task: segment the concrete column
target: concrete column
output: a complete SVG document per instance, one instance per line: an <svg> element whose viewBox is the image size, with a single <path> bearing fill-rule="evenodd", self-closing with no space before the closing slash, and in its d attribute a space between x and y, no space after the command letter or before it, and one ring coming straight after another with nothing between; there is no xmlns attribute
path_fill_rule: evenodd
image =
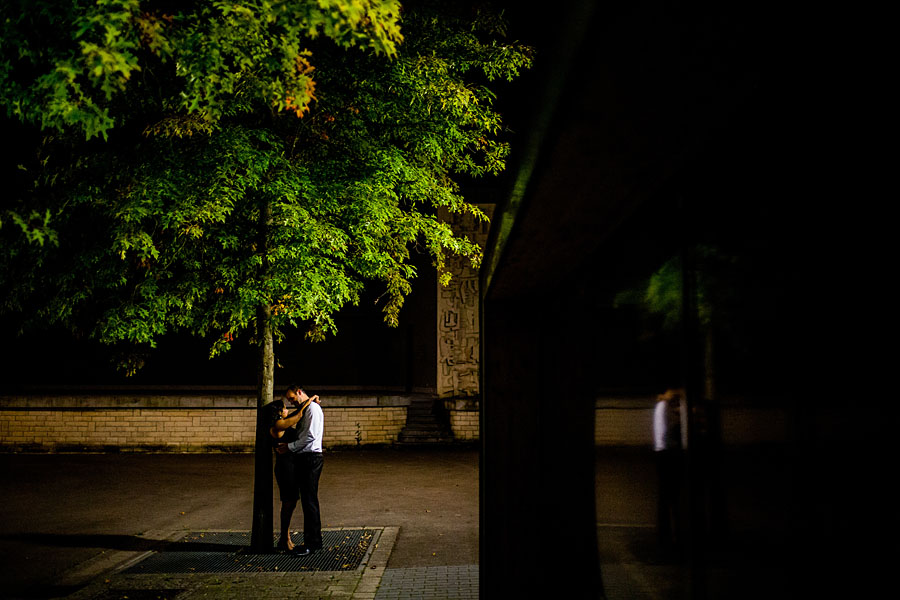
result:
<svg viewBox="0 0 900 600"><path fill-rule="evenodd" d="M482 450L480 477L481 506L480 553L482 597L545 598L598 598L602 595L596 533L594 454L594 401L589 374L595 369L594 344L585 312L571 302L536 301L522 297L501 301L484 301L484 388L481 406Z"/></svg>

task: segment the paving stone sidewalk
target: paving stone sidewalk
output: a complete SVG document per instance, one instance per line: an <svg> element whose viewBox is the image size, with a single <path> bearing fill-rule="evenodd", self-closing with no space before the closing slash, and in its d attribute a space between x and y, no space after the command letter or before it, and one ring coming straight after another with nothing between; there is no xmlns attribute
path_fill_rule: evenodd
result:
<svg viewBox="0 0 900 600"><path fill-rule="evenodd" d="M479 565L458 565L385 569L399 530L399 528L377 528L379 533L372 549L354 571L339 571L226 572L218 573L139 573L141 562L150 562L158 552L133 553L121 552L82 566L67 577L74 579L82 578L92 570L101 573L92 584L67 597L67 600L193 600L207 598L242 600L264 597L273 598L372 600L478 600ZM171 541L184 536L184 531L161 536L158 531L154 537Z"/></svg>
<svg viewBox="0 0 900 600"><path fill-rule="evenodd" d="M387 569L384 574L374 600L479 600L479 565L454 566L419 567Z"/></svg>

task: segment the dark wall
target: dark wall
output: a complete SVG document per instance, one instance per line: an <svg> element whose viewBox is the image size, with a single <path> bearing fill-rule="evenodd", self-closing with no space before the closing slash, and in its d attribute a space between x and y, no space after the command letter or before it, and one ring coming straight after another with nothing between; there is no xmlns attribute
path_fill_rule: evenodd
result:
<svg viewBox="0 0 900 600"><path fill-rule="evenodd" d="M481 407L482 460L480 473L481 511L481 544L480 559L481 597L550 598L593 598L601 589L598 567L594 478L594 402L590 382L596 356L594 340L597 330L572 303L572 296L560 297L558 301L520 299L485 303L484 336L485 343L484 398ZM535 560L522 560L527 554Z"/></svg>
<svg viewBox="0 0 900 600"><path fill-rule="evenodd" d="M399 326L394 330L384 323L380 304L376 304L377 293L367 293L358 307L344 311L338 320L339 331L336 336L320 343L310 343L297 334L277 347L278 358L283 368L276 371L276 377L299 378L311 385L381 387L397 388L408 391L435 390L437 373L436 324L437 283L435 271L426 257L417 257L418 276L413 283L413 290L401 310Z"/></svg>
<svg viewBox="0 0 900 600"><path fill-rule="evenodd" d="M575 0L558 4L564 35L555 40L522 87L547 92L535 103L531 131L537 132L521 152L524 193L496 211L483 280L484 381L482 411L482 595L492 597L511 582L518 597L553 596L562 568L575 597L601 597L594 504L594 423L593 412L597 391L610 388L648 392L659 391L695 371L699 355L685 349L680 332L664 332L660 324L635 308L616 308L615 294L644 280L668 259L700 244L715 244L741 257L741 271L728 273L736 285L728 335L721 343L723 378L733 392L782 393L789 383L794 390L791 355L799 348L795 331L798 248L805 209L792 192L799 167L797 148L803 141L792 112L797 82L784 77L789 64L786 13L701 3L643 2L601 6ZM565 551L565 566L537 570L510 548L545 548L548 556Z"/></svg>

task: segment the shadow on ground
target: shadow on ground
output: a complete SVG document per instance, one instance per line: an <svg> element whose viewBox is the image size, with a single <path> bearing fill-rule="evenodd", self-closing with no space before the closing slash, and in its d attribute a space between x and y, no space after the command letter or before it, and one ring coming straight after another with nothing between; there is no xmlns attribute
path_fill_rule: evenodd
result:
<svg viewBox="0 0 900 600"><path fill-rule="evenodd" d="M9 535L0 535L0 540L69 548L99 548L113 550L143 552L150 551L163 552L232 552L236 549L234 545L203 542L174 542L163 540L158 540L126 535L86 534L62 534L22 533Z"/></svg>

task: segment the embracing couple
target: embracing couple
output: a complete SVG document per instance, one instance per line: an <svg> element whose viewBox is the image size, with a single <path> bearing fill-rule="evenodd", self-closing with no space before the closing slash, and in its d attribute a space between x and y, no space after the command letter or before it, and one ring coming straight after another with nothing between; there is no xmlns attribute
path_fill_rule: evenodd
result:
<svg viewBox="0 0 900 600"><path fill-rule="evenodd" d="M271 426L269 431L276 454L274 473L280 490L281 510L281 533L277 549L303 556L308 555L321 549L323 544L318 496L319 479L323 468L322 441L324 425L324 417L317 394L310 398L300 386L293 385L287 388L283 400L276 400L271 403ZM290 538L290 521L299 498L304 518L304 544L295 547Z"/></svg>

